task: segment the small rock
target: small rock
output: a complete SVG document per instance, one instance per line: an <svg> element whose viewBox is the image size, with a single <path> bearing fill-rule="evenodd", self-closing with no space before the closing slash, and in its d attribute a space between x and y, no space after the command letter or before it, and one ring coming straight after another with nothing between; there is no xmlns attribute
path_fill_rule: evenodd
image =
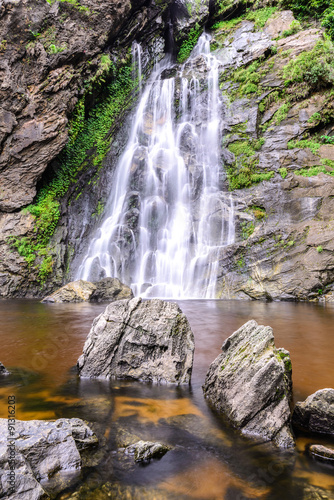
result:
<svg viewBox="0 0 334 500"><path fill-rule="evenodd" d="M9 373L8 371L2 363L0 361L0 375L8 375Z"/></svg>
<svg viewBox="0 0 334 500"><path fill-rule="evenodd" d="M184 384L190 382L194 351L194 337L186 317L179 308L177 304L164 301L158 299L143 301L139 297L129 300L117 301L107 306L106 310L94 320L92 327L84 346L83 352L77 363L80 376L90 378L127 378L158 383L167 383Z"/></svg>
<svg viewBox="0 0 334 500"><path fill-rule="evenodd" d="M163 444L158 442L154 442L144 441L141 440L127 448L129 452L134 454L135 461L140 462L147 461L153 458L159 458L165 455L171 448Z"/></svg>
<svg viewBox="0 0 334 500"><path fill-rule="evenodd" d="M308 397L304 402L297 402L293 412L292 421L293 425L300 429L315 433L334 435L334 389L330 388L326 388L316 392Z"/></svg>
<svg viewBox="0 0 334 500"><path fill-rule="evenodd" d="M315 445L310 445L307 449L308 453L315 459L321 461L334 465L334 449L332 448L317 444L313 444Z"/></svg>
<svg viewBox="0 0 334 500"><path fill-rule="evenodd" d="M91 295L89 300L92 302L99 302L106 301L111 302L117 300L129 299L133 298L133 293L131 288L124 284L117 278L105 278L97 282L93 283L96 288Z"/></svg>
<svg viewBox="0 0 334 500"><path fill-rule="evenodd" d="M294 442L290 427L290 411L289 404L292 386L291 377L291 362L288 351L275 348L273 330L268 326L260 326L253 320L248 322L230 336L224 343L222 347L223 353L219 355L209 368L203 388L205 396L212 403L215 408L223 413L235 427L241 430L242 434L268 441L272 441L279 447L285 448L294 447Z"/></svg>

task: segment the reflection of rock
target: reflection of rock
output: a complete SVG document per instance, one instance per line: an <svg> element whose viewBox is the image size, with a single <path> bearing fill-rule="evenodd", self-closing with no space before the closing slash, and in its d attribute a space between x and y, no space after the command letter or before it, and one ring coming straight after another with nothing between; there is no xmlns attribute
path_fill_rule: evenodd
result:
<svg viewBox="0 0 334 500"><path fill-rule="evenodd" d="M219 355L209 368L203 388L205 396L209 399L215 408L219 410L245 435L273 442L280 447L293 447L294 443L290 428L290 412L289 403L291 396L291 364L289 353L283 349L276 349L274 342L273 330L269 327L260 326L254 321L249 321L227 339L222 346L223 353Z"/></svg>
<svg viewBox="0 0 334 500"><path fill-rule="evenodd" d="M143 441L141 440L128 447L127 450L129 453L134 454L135 462L141 462L148 461L153 458L160 458L166 454L171 448L159 442L155 442Z"/></svg>
<svg viewBox="0 0 334 500"><path fill-rule="evenodd" d="M334 435L334 389L327 388L318 391L311 395L303 402L297 402L293 413L292 420L293 425L306 431L323 434Z"/></svg>
<svg viewBox="0 0 334 500"><path fill-rule="evenodd" d="M8 371L0 361L0 375L8 375L9 373Z"/></svg>
<svg viewBox="0 0 334 500"><path fill-rule="evenodd" d="M194 348L194 338L186 317L176 304L158 300L142 301L139 297L131 300L119 301L109 305L104 312L94 320L91 330L85 343L83 353L78 361L79 376L93 378L129 378L160 383L174 383L181 384L190 382L192 368Z"/></svg>
<svg viewBox="0 0 334 500"><path fill-rule="evenodd" d="M308 452L314 459L334 465L334 449L329 447L317 444L312 444L314 445L310 445L307 449Z"/></svg>
<svg viewBox="0 0 334 500"><path fill-rule="evenodd" d="M92 430L80 419L61 419L54 421L16 421L15 425L14 454L9 446L12 442L7 440L8 432L8 419L0 419L0 458L1 466L0 475L2 487L2 493L13 500L19 498L40 499L49 498L44 491L48 486L46 482L58 473L64 472L77 471L81 470L81 459L79 451L96 446L98 441ZM8 478L10 462L14 455L16 480L15 493L11 496ZM43 489L39 482L43 481Z"/></svg>

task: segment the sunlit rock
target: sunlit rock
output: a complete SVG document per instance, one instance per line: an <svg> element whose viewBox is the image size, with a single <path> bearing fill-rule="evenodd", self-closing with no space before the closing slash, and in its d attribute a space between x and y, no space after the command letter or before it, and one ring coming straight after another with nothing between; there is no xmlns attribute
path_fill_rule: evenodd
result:
<svg viewBox="0 0 334 500"><path fill-rule="evenodd" d="M93 283L83 280L74 281L69 283L52 294L44 298L42 302L60 303L63 302L80 302L89 301L96 302L120 300L127 298L132 298L133 296L132 290L127 286L120 282L120 280L116 278L104 278L97 282Z"/></svg>
<svg viewBox="0 0 334 500"><path fill-rule="evenodd" d="M170 449L170 447L158 442L142 441L142 440L130 445L127 449L127 453L134 454L134 458L136 462L146 462L154 458L160 458L166 454Z"/></svg>
<svg viewBox="0 0 334 500"><path fill-rule="evenodd" d="M265 441L272 441L277 445L284 448L294 447L294 442L290 427L290 421L291 415L289 405L292 387L291 376L291 363L289 354L285 349L276 349L272 328L268 326L260 326L253 320L248 322L230 336L224 343L222 347L222 352L210 366L203 388L205 396L215 408L224 414L233 426L241 430L242 434Z"/></svg>
<svg viewBox="0 0 334 500"><path fill-rule="evenodd" d="M330 388L326 388L316 392L308 397L304 402L297 402L293 413L292 420L293 425L304 430L314 433L334 435L334 389Z"/></svg>
<svg viewBox="0 0 334 500"><path fill-rule="evenodd" d="M307 448L307 452L311 455L312 458L319 461L334 465L334 448L329 447L318 444L312 444Z"/></svg>
<svg viewBox="0 0 334 500"><path fill-rule="evenodd" d="M97 378L126 378L161 383L185 384L190 382L194 351L194 337L186 317L175 303L166 302L158 299L143 301L139 298L129 300L118 301L107 306L106 310L94 320L91 330L84 346L83 352L78 361L78 369L80 377Z"/></svg>

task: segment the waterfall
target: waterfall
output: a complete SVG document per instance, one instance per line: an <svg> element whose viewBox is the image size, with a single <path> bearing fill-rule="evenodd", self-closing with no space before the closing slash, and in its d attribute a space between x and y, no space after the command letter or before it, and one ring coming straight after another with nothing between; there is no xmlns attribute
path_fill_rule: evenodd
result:
<svg viewBox="0 0 334 500"><path fill-rule="evenodd" d="M221 248L234 242L233 196L224 189L224 170L221 159L221 145L220 120L222 104L218 85L219 69L218 61L210 51L210 35L202 34L189 59L180 69L176 68L168 58L158 64L142 92L139 104L134 116L129 141L116 169L113 184L102 224L95 235L75 277L93 281L106 276L116 277L131 286L135 294L150 297L177 298L215 298ZM140 46L136 44L134 50L137 76L141 74Z"/></svg>

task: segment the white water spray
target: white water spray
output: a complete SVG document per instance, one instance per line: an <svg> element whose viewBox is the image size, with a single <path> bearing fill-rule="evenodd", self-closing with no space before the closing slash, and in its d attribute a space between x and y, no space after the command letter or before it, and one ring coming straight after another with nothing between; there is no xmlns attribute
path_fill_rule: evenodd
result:
<svg viewBox="0 0 334 500"><path fill-rule="evenodd" d="M108 276L116 277L131 286L135 294L149 297L180 298L215 298L217 277L219 272L219 254L222 247L234 242L234 224L232 196L221 188L223 169L220 154L220 126L221 104L218 82L218 61L210 52L210 36L203 34L189 59L176 76L171 76L173 69L172 64L166 60L157 66L143 92L134 118L129 141L115 172L114 180L103 223L92 241L77 274L77 278L95 280ZM136 44L133 50L137 74L141 83L141 61L140 46Z"/></svg>

